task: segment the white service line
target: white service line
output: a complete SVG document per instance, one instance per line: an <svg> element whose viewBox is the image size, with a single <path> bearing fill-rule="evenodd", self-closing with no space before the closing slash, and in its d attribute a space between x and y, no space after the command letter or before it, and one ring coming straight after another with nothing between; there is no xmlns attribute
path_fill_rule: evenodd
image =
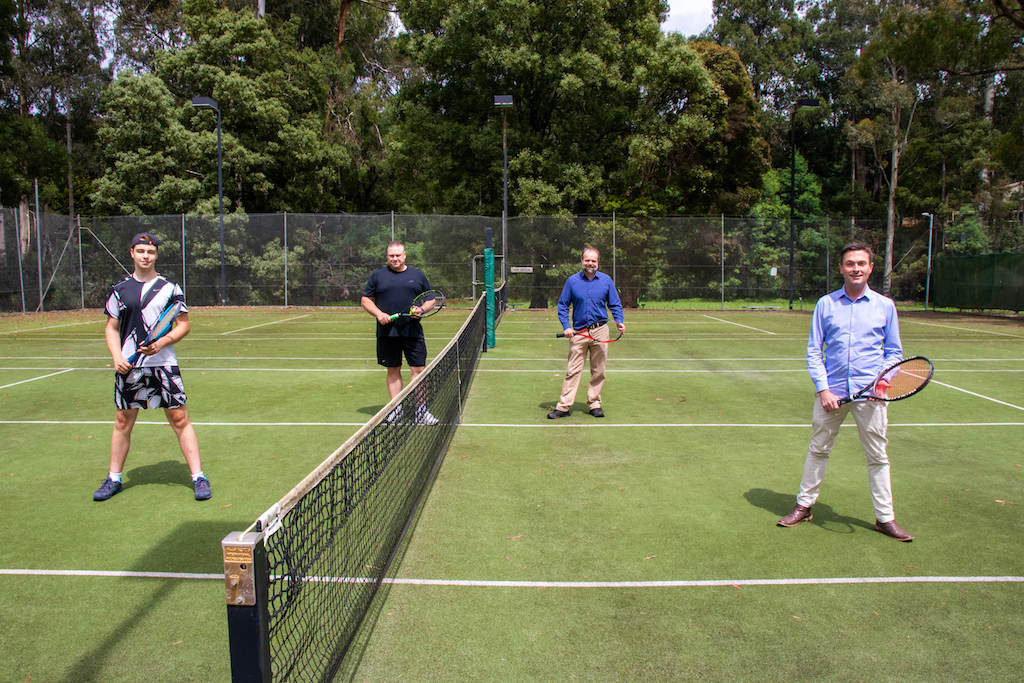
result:
<svg viewBox="0 0 1024 683"><path fill-rule="evenodd" d="M775 335L776 333L761 329L749 326L718 318L708 315L704 315L703 317L720 322L752 330L771 335Z"/></svg>
<svg viewBox="0 0 1024 683"><path fill-rule="evenodd" d="M957 330L975 333L986 334L1016 338L1024 338L1024 336L986 330L947 325L943 325L935 323L930 323L907 319L903 319L900 323L908 323L941 328Z"/></svg>
<svg viewBox="0 0 1024 683"><path fill-rule="evenodd" d="M458 427L521 428L644 428L658 427L673 428L753 428L757 429L776 428L791 428L806 429L810 427L809 423L778 424L762 423L629 423L594 422L576 423L554 422L548 421L541 423L474 423L460 422ZM362 427L366 422L205 422L193 421L192 425L209 427L213 426L232 427L244 426L251 427L272 427L287 426L310 427ZM889 423L888 428L931 427L1024 427L1024 422L954 422L952 423ZM29 424L46 425L113 425L113 420L0 420L0 424L25 425ZM164 426L169 424L165 421L140 421L135 424L145 426ZM854 429L857 425L851 422L840 426L844 429Z"/></svg>
<svg viewBox="0 0 1024 683"><path fill-rule="evenodd" d="M1000 400L951 385L933 380L932 379L931 383L958 391L980 398L1000 404L1005 406L1024 411L1024 407L1005 402Z"/></svg>
<svg viewBox="0 0 1024 683"><path fill-rule="evenodd" d="M519 581L396 578L383 578L382 583L395 585L457 587L528 588L662 588L821 585L902 583L1024 583L1024 576L891 576L887 577L817 577L782 579L738 579L639 581ZM0 569L0 575L31 576L70 576L116 578L139 578L185 580L224 580L224 574L121 571L14 569ZM362 577L328 577L306 576L303 581L318 583L373 583L373 579Z"/></svg>
<svg viewBox="0 0 1024 683"><path fill-rule="evenodd" d="M55 325L43 327L39 327L28 329L4 331L0 333L1 334L15 334L29 332L35 332L39 330L52 329L75 326L100 324L104 321L100 320L94 320L92 321Z"/></svg>
<svg viewBox="0 0 1024 683"><path fill-rule="evenodd" d="M300 319L307 317L312 314L303 315L277 321L273 321L261 324L220 333L221 336L232 334L239 332L246 331L266 326L279 324Z"/></svg>
<svg viewBox="0 0 1024 683"><path fill-rule="evenodd" d="M59 371L25 380L20 381L0 386L0 389L4 389L10 387L58 375L73 371L75 369L67 369ZM13 369L19 369L18 367Z"/></svg>

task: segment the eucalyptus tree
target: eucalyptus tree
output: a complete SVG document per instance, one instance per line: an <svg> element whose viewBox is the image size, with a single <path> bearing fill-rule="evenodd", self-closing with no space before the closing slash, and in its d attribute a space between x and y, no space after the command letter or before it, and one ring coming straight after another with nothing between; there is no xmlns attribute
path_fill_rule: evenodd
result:
<svg viewBox="0 0 1024 683"><path fill-rule="evenodd" d="M628 3L590 0L568 3L515 0L401 0L396 4L407 32L401 36L401 46L414 66L393 104L388 162L399 196L408 197L411 211L500 213L502 197L501 114L493 107L493 95L513 95L515 107L507 113L511 205L514 213L536 215L600 210L607 188L608 168L621 166L627 157L632 115L642 98L635 81L637 71L652 55L661 37L659 25L668 6L661 0L640 0Z"/></svg>
<svg viewBox="0 0 1024 683"><path fill-rule="evenodd" d="M109 70L104 66L103 17L97 3L90 0L20 0L12 17L13 31L5 42L11 56L5 62L0 100L4 109L25 119L32 118L45 129L52 140L63 142L65 153L60 156L65 166L64 182L55 177L45 178L49 187L59 188L62 184L66 190L47 191L48 199L67 202L65 207L70 217L75 211L73 174L79 169L91 174L92 142L96 109L100 92L109 80Z"/></svg>
<svg viewBox="0 0 1024 683"><path fill-rule="evenodd" d="M152 77L121 74L104 103L107 123L102 132L107 171L97 184L96 202L117 213L211 211L217 199L217 165L215 120L212 112L196 110L190 103L192 96L210 96L218 102L222 117L225 207L229 211L264 212L295 211L333 211L338 205L338 179L342 168L350 163L344 147L333 142L323 131L329 81L339 78L332 59L308 49L296 49L296 19L274 26L247 9L237 13L215 7L213 0L186 0L184 22L187 40L182 48L157 54Z"/></svg>

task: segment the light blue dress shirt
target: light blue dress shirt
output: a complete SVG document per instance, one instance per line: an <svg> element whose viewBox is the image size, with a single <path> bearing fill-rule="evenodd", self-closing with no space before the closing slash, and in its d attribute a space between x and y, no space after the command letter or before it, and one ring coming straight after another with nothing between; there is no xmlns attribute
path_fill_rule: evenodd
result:
<svg viewBox="0 0 1024 683"><path fill-rule="evenodd" d="M592 281L587 278L585 272L582 271L568 278L560 295L557 308L558 318L564 329L569 328L569 308L572 308L572 329L580 330L607 320L609 309L616 323L624 322L622 305L616 289L610 277L598 271Z"/></svg>
<svg viewBox="0 0 1024 683"><path fill-rule="evenodd" d="M839 398L846 398L868 386L886 366L902 359L902 350L896 308L892 300L868 288L862 296L853 301L847 293L845 287L820 298L815 307L807 349L807 368L818 392L828 389Z"/></svg>

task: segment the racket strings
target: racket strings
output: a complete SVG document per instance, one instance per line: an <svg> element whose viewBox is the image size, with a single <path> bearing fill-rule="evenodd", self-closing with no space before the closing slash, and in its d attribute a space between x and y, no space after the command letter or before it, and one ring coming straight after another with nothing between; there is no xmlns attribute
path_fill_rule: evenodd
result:
<svg viewBox="0 0 1024 683"><path fill-rule="evenodd" d="M886 398L895 399L910 395L922 388L930 380L932 372L932 365L926 359L910 359L897 367L895 374L887 378L890 386L882 393Z"/></svg>

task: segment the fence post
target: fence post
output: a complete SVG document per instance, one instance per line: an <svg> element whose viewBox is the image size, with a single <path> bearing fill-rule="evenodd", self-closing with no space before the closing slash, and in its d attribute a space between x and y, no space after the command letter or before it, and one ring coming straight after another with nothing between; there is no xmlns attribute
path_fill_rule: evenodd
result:
<svg viewBox="0 0 1024 683"><path fill-rule="evenodd" d="M283 221L283 234L284 256L284 305L286 309L288 305L288 241L287 237L288 233L287 226L287 212L284 212Z"/></svg>
<svg viewBox="0 0 1024 683"><path fill-rule="evenodd" d="M724 212L721 215L720 240L721 274L721 310L725 310L724 304L725 282L725 272L724 249Z"/></svg>
<svg viewBox="0 0 1024 683"><path fill-rule="evenodd" d="M185 228L185 214L181 213L181 259L182 257L181 285L183 293L186 297L187 302L186 279L186 263Z"/></svg>
<svg viewBox="0 0 1024 683"><path fill-rule="evenodd" d="M85 310L84 299L84 278L83 261L80 214L77 215L78 239L78 250L79 260L80 280L81 302L81 310Z"/></svg>

